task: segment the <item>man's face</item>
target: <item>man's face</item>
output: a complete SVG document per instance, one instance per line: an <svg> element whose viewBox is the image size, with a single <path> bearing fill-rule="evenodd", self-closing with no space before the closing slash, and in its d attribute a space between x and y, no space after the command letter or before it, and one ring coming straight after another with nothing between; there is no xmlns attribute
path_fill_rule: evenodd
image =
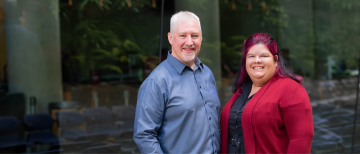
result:
<svg viewBox="0 0 360 154"><path fill-rule="evenodd" d="M185 20L178 20L175 28L173 32L173 33L168 32L168 38L169 42L172 46L172 55L186 65L191 66L193 66L195 59L199 53L200 51L202 39L202 34L200 30L200 28L198 24L195 20L183 21Z"/></svg>

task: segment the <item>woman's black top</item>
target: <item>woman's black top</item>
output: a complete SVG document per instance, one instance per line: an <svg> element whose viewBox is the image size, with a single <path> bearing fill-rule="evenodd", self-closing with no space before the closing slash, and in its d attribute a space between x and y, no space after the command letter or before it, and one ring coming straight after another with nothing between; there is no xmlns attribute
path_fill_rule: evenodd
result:
<svg viewBox="0 0 360 154"><path fill-rule="evenodd" d="M251 81L245 83L241 86L242 92L236 100L232 106L230 112L229 116L228 139L228 153L245 154L245 148L243 134L241 119L243 111L246 105L254 95L253 95L248 98L249 95L251 91L252 83Z"/></svg>

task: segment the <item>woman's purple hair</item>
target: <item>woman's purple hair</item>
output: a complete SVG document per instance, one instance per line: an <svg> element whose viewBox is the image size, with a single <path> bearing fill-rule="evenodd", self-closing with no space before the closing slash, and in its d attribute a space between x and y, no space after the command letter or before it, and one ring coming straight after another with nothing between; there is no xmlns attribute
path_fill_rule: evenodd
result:
<svg viewBox="0 0 360 154"><path fill-rule="evenodd" d="M266 33L257 33L252 35L244 41L244 43L242 49L243 54L242 59L240 65L240 69L235 79L233 86L233 91L234 93L241 87L243 83L248 81L251 79L250 78L246 70L246 57L250 48L255 45L258 44L262 44L266 46L274 57L274 61L279 65L276 69L274 76L286 77L290 78L299 83L301 83L301 78L298 77L294 74L293 74L291 69L287 67L285 59L282 56L277 47L277 44L274 38L270 35ZM277 55L279 59L275 59L275 55Z"/></svg>

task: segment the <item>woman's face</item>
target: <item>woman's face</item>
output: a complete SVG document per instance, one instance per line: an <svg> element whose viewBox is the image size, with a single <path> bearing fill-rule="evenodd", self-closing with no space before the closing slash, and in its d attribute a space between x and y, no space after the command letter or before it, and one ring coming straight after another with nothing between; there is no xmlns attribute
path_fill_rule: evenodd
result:
<svg viewBox="0 0 360 154"><path fill-rule="evenodd" d="M259 85L263 85L270 80L273 76L275 72L277 65L278 64L274 61L274 57L266 46L262 44L256 44L250 48L246 57L246 70L253 83ZM275 59L278 59L277 55L275 55Z"/></svg>

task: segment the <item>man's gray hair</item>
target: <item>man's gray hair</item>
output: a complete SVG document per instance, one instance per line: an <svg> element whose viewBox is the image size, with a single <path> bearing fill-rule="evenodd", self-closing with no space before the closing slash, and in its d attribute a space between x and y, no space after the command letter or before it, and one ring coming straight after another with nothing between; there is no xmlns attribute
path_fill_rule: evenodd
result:
<svg viewBox="0 0 360 154"><path fill-rule="evenodd" d="M198 17L198 16L191 12L187 11L181 11L175 14L171 17L170 26L170 31L172 34L175 29L176 29L177 23L180 20L184 20L186 21L193 20L197 21L198 25L200 29L200 32L202 32L201 29L200 21Z"/></svg>

